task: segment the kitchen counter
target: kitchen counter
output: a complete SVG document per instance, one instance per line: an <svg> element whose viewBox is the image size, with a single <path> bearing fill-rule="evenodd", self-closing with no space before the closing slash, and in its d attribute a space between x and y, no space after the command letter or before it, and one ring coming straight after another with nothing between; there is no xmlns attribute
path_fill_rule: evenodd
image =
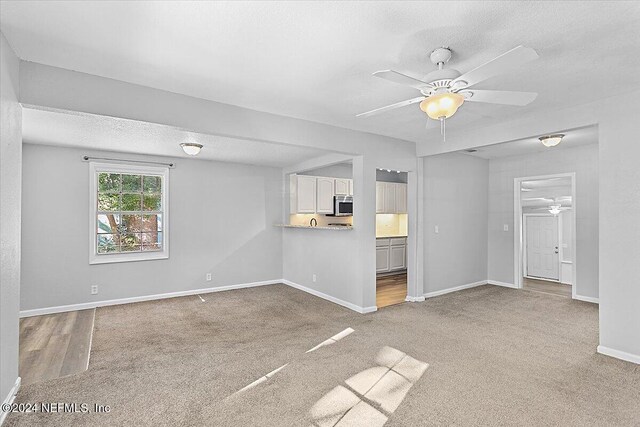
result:
<svg viewBox="0 0 640 427"><path fill-rule="evenodd" d="M409 236L405 235L399 235L391 234L389 235L376 235L377 240L378 239L389 238L405 238Z"/></svg>
<svg viewBox="0 0 640 427"><path fill-rule="evenodd" d="M275 224L276 227L287 228L311 229L326 230L351 230L354 228L351 226L314 226L302 225L280 224Z"/></svg>

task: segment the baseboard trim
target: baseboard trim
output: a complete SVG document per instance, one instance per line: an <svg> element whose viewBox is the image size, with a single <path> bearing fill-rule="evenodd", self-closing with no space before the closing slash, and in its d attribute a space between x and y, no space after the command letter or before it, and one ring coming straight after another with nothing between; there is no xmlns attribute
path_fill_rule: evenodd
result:
<svg viewBox="0 0 640 427"><path fill-rule="evenodd" d="M254 282L216 287L182 291L142 296L117 299L98 301L93 302L50 307L27 310L21 310L19 315L21 318L49 314L89 309L106 306L117 305L156 300L217 292L246 288L283 283L283 279L276 279L264 281Z"/></svg>
<svg viewBox="0 0 640 427"><path fill-rule="evenodd" d="M11 389L8 394L3 401L2 404L3 408L7 404L13 403L20 388L21 384L21 377L17 377L13 387ZM2 425L6 418L9 412L5 411L0 411L0 426Z"/></svg>
<svg viewBox="0 0 640 427"><path fill-rule="evenodd" d="M637 364L640 364L640 355L637 355L614 349L600 345L597 348L597 352L601 354L622 360Z"/></svg>
<svg viewBox="0 0 640 427"><path fill-rule="evenodd" d="M445 289L426 293L424 294L424 298L430 298L450 293L483 285L487 284L487 280L479 281L463 285Z"/></svg>
<svg viewBox="0 0 640 427"><path fill-rule="evenodd" d="M362 307L346 301L337 298L313 289L307 287L291 281L284 279L281 282L289 286L334 303L339 305L350 309L359 313L364 314L373 312L377 311L377 306Z"/></svg>
<svg viewBox="0 0 640 427"><path fill-rule="evenodd" d="M518 286L514 284L506 282L504 282L493 280L487 280L487 284L505 287L511 288L518 289Z"/></svg>
<svg viewBox="0 0 640 427"><path fill-rule="evenodd" d="M591 303L599 304L599 298L583 296L576 294L574 298L572 299L574 299Z"/></svg>
<svg viewBox="0 0 640 427"><path fill-rule="evenodd" d="M424 295L422 296L415 297L407 296L405 299L406 302L421 302L425 301L425 297Z"/></svg>

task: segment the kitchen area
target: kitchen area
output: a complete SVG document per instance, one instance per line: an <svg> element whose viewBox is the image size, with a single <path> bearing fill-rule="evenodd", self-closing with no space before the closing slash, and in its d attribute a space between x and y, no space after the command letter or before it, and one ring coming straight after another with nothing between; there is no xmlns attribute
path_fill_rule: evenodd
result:
<svg viewBox="0 0 640 427"><path fill-rule="evenodd" d="M407 240L408 234L407 185L408 173L400 171L387 169L376 169L375 233L376 275L376 307L381 308L405 302L407 294ZM353 229L353 190L352 165L347 162L288 175L288 222L280 227L307 229L349 231Z"/></svg>

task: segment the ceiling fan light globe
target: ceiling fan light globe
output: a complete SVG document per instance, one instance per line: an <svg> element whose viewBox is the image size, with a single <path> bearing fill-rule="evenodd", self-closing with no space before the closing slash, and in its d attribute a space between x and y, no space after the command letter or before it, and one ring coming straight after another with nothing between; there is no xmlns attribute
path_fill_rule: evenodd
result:
<svg viewBox="0 0 640 427"><path fill-rule="evenodd" d="M447 92L428 97L420 103L421 110L427 114L432 119L436 120L449 118L455 114L458 109L464 102L464 98L461 94Z"/></svg>

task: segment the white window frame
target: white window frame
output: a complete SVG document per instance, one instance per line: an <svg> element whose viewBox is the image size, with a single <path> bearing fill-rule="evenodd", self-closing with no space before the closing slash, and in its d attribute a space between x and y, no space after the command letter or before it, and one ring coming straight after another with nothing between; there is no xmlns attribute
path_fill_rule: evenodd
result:
<svg viewBox="0 0 640 427"><path fill-rule="evenodd" d="M90 230L89 235L90 243L89 264L100 264L165 259L169 259L169 167L127 165L118 163L106 163L90 162L89 167L90 212L89 224ZM142 175L158 175L162 177L162 250L158 251L102 254L97 253L97 214L98 174L102 172Z"/></svg>

